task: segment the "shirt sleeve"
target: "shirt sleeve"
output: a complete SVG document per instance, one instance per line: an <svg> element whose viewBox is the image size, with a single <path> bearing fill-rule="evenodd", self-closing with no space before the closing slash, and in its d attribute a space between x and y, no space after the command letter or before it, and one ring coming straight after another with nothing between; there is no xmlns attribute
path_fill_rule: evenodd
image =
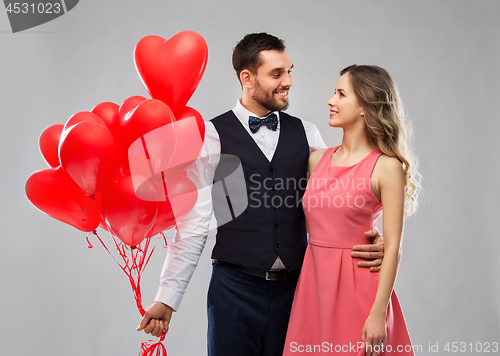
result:
<svg viewBox="0 0 500 356"><path fill-rule="evenodd" d="M195 206L182 220L177 222L176 231L172 241L168 244L167 255L163 267L160 279L160 285L154 301L159 301L171 307L177 311L181 303L183 296L203 251L209 231L209 227L213 212L212 207L211 191L215 170L218 164L220 155L220 140L213 123L205 122L205 140L200 158L188 168L187 175L195 184L198 189L198 197Z"/></svg>
<svg viewBox="0 0 500 356"><path fill-rule="evenodd" d="M310 150L310 152L312 152L318 149L327 148L316 125L310 122L303 120L302 121L305 130Z"/></svg>

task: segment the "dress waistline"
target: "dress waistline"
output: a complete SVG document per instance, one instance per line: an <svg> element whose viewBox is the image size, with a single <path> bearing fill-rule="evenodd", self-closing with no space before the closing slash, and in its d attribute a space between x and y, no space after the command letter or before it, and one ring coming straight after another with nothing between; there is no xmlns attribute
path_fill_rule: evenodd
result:
<svg viewBox="0 0 500 356"><path fill-rule="evenodd" d="M347 249L352 249L353 246L360 245L368 244L371 242L361 241L358 243L350 244L350 245L338 243L323 243L319 242L309 241L309 245L328 248Z"/></svg>

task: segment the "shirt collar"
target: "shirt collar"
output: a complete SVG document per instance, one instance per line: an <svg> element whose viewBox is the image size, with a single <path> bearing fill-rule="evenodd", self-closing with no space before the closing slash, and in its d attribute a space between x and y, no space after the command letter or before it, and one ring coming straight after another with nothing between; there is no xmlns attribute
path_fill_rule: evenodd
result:
<svg viewBox="0 0 500 356"><path fill-rule="evenodd" d="M235 108L234 106L233 111L237 117L247 130L250 130L248 120L249 122L249 116L259 117L259 116L251 112L242 106L241 102L242 98L239 98L237 102ZM277 115L278 119L278 125L277 130L280 130L279 110L274 112Z"/></svg>

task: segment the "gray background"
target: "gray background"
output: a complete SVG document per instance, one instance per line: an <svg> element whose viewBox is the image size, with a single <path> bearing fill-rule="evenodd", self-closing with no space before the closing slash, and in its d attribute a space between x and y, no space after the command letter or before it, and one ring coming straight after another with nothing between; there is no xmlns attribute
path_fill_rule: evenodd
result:
<svg viewBox="0 0 500 356"><path fill-rule="evenodd" d="M136 355L139 342L148 338L134 330L140 319L127 278L100 246L88 250L84 233L42 214L29 203L24 192L24 182L33 171L46 168L38 149L38 135L50 124L63 123L73 114L107 100L119 103L129 96L147 94L134 70L133 47L142 37L153 34L168 38L185 29L199 32L209 44L209 60L205 76L190 102L207 120L234 106L241 90L231 66L231 49L245 33L267 31L285 39L294 65L290 113L316 123L329 147L340 143L341 132L328 126L328 99L332 96L339 70L350 64L377 64L387 69L395 78L415 128L415 148L420 159L426 193L418 212L406 222L403 258L396 285L414 345L422 345L426 356L429 344L438 344L441 355L446 342L500 342L500 315L498 209L499 150L496 138L500 125L498 121L500 44L500 2L487 0L411 1L394 0L352 1L155 1L83 0L67 14L51 22L15 35L11 33L5 12L0 13L0 90L2 183L1 226L1 252L0 355ZM169 355L202 355L206 353L206 292L210 275L210 252L215 238L211 236L178 313L174 315L166 343ZM142 285L145 306L154 298L165 251L159 247L145 272Z"/></svg>

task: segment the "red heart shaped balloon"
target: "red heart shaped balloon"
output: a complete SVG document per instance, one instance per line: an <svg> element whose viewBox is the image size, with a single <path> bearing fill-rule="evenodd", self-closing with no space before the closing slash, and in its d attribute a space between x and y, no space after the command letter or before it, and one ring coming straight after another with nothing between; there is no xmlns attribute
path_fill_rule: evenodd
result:
<svg viewBox="0 0 500 356"><path fill-rule="evenodd" d="M196 185L189 179L184 177L177 177L166 183L167 199L158 203L158 212L155 225L153 229L152 237L153 236L176 225L176 222L186 215L195 205L197 200L198 194ZM159 196L165 197L165 195L162 181L156 181L155 186Z"/></svg>
<svg viewBox="0 0 500 356"><path fill-rule="evenodd" d="M182 31L168 40L155 36L146 36L137 43L134 54L134 61L139 77L152 98L160 100L166 103L176 115L182 111L197 87L204 73L208 56L207 44L201 35L192 31Z"/></svg>
<svg viewBox="0 0 500 356"><path fill-rule="evenodd" d="M119 123L118 118L118 113L119 107L117 104L110 102L103 102L96 105L91 111L92 113L97 115L106 125L110 131L114 136L118 130Z"/></svg>
<svg viewBox="0 0 500 356"><path fill-rule="evenodd" d="M179 121L188 118L194 117L196 121L201 139L203 141L204 141L205 133L205 126L203 118L200 113L196 110L190 107L186 106L177 116L176 114L176 121Z"/></svg>
<svg viewBox="0 0 500 356"><path fill-rule="evenodd" d="M61 134L64 125L60 124L56 124L49 126L45 129L42 132L39 139L39 147L42 155L47 164L52 168L57 168L60 164L58 153L58 147Z"/></svg>
<svg viewBox="0 0 500 356"><path fill-rule="evenodd" d="M131 144L128 151L128 160L133 183L137 194L139 194L139 188L143 182L152 178L152 183L157 179L163 179L164 171L168 170L171 161L174 154L177 150L176 146L178 142L177 135L175 129L174 123L162 126L145 134ZM148 198L143 198L138 195L140 199L149 200Z"/></svg>
<svg viewBox="0 0 500 356"><path fill-rule="evenodd" d="M182 112L182 116L174 122L168 125L162 126L145 134L131 144L129 148L129 158L130 170L136 191L143 181L147 180L151 177L155 177L159 179L163 179L167 181L179 175L185 168L198 159L203 145L204 133L204 123L200 114L195 110L187 106Z"/></svg>
<svg viewBox="0 0 500 356"><path fill-rule="evenodd" d="M140 102L138 106L127 114L120 123L119 140L121 148L120 161L125 161L129 171L134 177L139 176L143 177L141 183L162 170L160 167L166 167L172 156L175 148L176 137L171 124L175 119L174 115L166 104L158 100L152 99ZM134 179L134 187L138 188L137 179ZM127 153L125 157L122 156L123 152L124 148Z"/></svg>
<svg viewBox="0 0 500 356"><path fill-rule="evenodd" d="M133 96L124 100L122 104L119 107L112 103L107 103L107 102L98 104L92 111L101 117L108 127L115 138L116 150L119 168L119 176L122 177L130 175L130 170L128 160L128 147L123 147L120 137L120 125L128 120L131 114L141 102L147 100L147 98L140 96ZM106 119L102 117L106 115Z"/></svg>
<svg viewBox="0 0 500 356"><path fill-rule="evenodd" d="M120 106L118 111L119 121L118 125L120 125L128 120L128 116L135 110L140 103L148 99L142 96L133 96L124 100Z"/></svg>
<svg viewBox="0 0 500 356"><path fill-rule="evenodd" d="M99 207L96 201L82 191L64 171L60 166L59 168L42 170L34 173L28 178L25 187L26 194L31 203L40 210L53 218L70 225L82 231L87 232L95 230L99 224L100 218L100 214Z"/></svg>
<svg viewBox="0 0 500 356"><path fill-rule="evenodd" d="M202 116L194 109L190 107L186 107L177 118L173 125L176 137L176 147L172 158L169 163L168 168L165 172L166 180L178 175L188 167L193 162L198 159L204 142L205 128L204 122Z"/></svg>
<svg viewBox="0 0 500 356"><path fill-rule="evenodd" d="M84 192L90 194L94 194L102 190L109 181L117 176L118 172L118 166L115 148L115 141L111 133L107 127L95 122L84 121L78 123L67 130L63 131L59 147L59 155L62 167Z"/></svg>
<svg viewBox="0 0 500 356"><path fill-rule="evenodd" d="M104 219L112 234L118 237L121 241L130 246L135 246L141 243L144 238L151 236L151 231L156 219L158 205L156 201L143 201L136 197L130 175L120 179L109 184L102 193L101 209ZM151 184L150 187L144 187L144 189L149 189L152 195L156 193L154 188Z"/></svg>
<svg viewBox="0 0 500 356"><path fill-rule="evenodd" d="M65 124L63 129L62 136L64 136L66 131L67 131L71 128L77 124L81 122L93 122L100 125L104 127L107 127L103 120L98 116L95 114L91 112L83 111L84 112L79 112L73 115L69 118Z"/></svg>
<svg viewBox="0 0 500 356"><path fill-rule="evenodd" d="M127 151L132 143L146 134L156 129L169 124L175 121L175 117L169 107L164 103L158 100L152 99L141 101L134 109L129 111L128 114L122 117L120 111L120 123L118 137L121 147Z"/></svg>

